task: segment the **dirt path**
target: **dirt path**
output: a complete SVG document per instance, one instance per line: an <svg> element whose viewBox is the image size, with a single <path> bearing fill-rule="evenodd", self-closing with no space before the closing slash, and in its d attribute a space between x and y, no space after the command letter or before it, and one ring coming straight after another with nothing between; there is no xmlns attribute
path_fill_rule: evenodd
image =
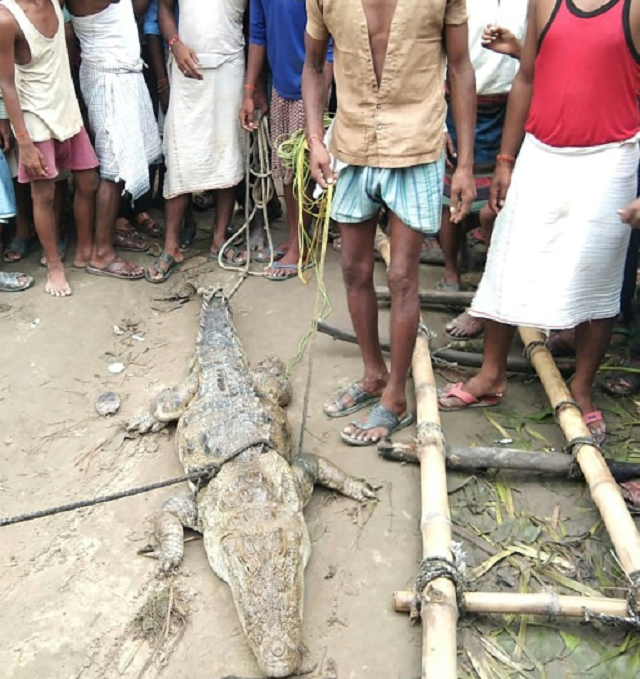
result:
<svg viewBox="0 0 640 679"><path fill-rule="evenodd" d="M194 341L199 308L196 300L182 304L153 301L179 286L182 279L197 276L201 284L233 285L234 275L221 273L214 264L192 259L191 270L164 286L114 281L71 271L74 297L62 301L43 295L43 272L32 259L20 268L36 275L37 287L25 293L0 298L0 515L11 515L158 480L182 473L170 436L163 434L141 440L124 440L119 425L147 405L154 391L185 376ZM393 590L410 588L420 557L418 471L414 468L380 461L374 449L352 450L341 444L337 433L344 422L325 419L320 404L335 387L361 375L358 348L318 338L305 447L382 486L378 505L369 513L349 501L318 490L306 513L315 549L307 572L305 626L306 666L317 679L411 679L420 673L420 631L390 609ZM8 679L88 679L137 678L150 652L145 645L132 639L128 629L154 578L155 563L136 554L149 542L148 518L171 491L161 491L108 505L1 530L0 674ZM452 474L452 501L456 523L474 537L475 546L465 545L470 567L517 540L533 549L546 539L550 553L566 557L575 568L564 577L600 590L616 583L607 540L597 528L597 516L580 485L513 476L483 479ZM210 572L199 540L186 547L185 582L193 596L188 624L163 670L152 666L145 675L181 679L218 679L227 675L256 678L259 674L242 636L227 588ZM507 628L524 642L514 654L527 676L538 677L544 665L548 677L599 676L636 677L639 657L635 641L627 645L626 652L596 666L606 652L621 647L622 633L607 630L597 636L583 627L564 625L564 638L553 625L522 628L517 620ZM293 281L279 284L253 279L245 283L233 301L235 324L252 361L272 353L291 359L309 325L315 289ZM526 422L524 416L538 413L547 405L537 382L515 381L495 418L521 446L560 445L554 425ZM539 590L552 584L539 560L514 554L498 563L472 587ZM504 438L483 413L447 414L443 424L449 443L474 445ZM502 632L496 640L511 652L515 648L502 620L471 621L464 623L460 647L473 648L480 635ZM326 277L334 309L331 323L349 327L337 256L331 252ZM97 394L114 390L122 396L122 409L112 420L99 417L92 406ZM307 366L303 363L293 374L295 401L289 410L294 432L298 432ZM451 314L430 312L428 320L438 331ZM440 270L422 267L425 283L435 283ZM461 652L461 676L471 676L467 656ZM113 376L107 366L122 361L126 370ZM386 336L387 312L381 312L381 329ZM514 670L502 666L503 676L515 676Z"/></svg>

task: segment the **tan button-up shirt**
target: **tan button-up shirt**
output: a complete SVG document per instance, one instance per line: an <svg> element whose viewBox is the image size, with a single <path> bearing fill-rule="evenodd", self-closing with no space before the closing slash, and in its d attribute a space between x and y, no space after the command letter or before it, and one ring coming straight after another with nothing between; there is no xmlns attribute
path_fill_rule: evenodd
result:
<svg viewBox="0 0 640 679"><path fill-rule="evenodd" d="M446 61L443 34L445 24L462 24L467 21L466 0L398 0L391 26L385 63L379 88L373 66L367 22L361 0L306 0L308 16L307 33L317 41L333 37L334 69L338 95L338 111L333 128L331 153L342 162L353 165L392 168L409 167L438 160L442 152L442 132L445 118L444 75Z"/></svg>

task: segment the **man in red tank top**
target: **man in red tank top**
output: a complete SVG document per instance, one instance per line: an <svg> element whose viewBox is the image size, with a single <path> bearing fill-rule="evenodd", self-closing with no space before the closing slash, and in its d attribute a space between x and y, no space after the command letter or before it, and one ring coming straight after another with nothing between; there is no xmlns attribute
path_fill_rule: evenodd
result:
<svg viewBox="0 0 640 679"><path fill-rule="evenodd" d="M507 387L506 360L516 326L526 326L546 330L576 328L576 373L570 389L596 441L602 442L606 431L603 418L593 402L592 383L609 341L619 302L629 230L625 222L633 222L639 153L640 121L637 101L640 90L640 0L530 0L528 29L519 72L511 91L502 142L492 183L490 204L498 216L484 276L470 313L486 320L484 360L480 373L464 384L452 385L440 395L442 411L496 405Z"/></svg>

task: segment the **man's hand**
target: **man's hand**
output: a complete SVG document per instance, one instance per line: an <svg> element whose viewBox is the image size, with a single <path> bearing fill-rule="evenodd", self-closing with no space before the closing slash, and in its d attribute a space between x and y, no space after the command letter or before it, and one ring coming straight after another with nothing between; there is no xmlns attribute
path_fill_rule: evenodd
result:
<svg viewBox="0 0 640 679"><path fill-rule="evenodd" d="M158 92L159 102L162 111L165 117L168 111L170 95L170 89L168 85L162 90Z"/></svg>
<svg viewBox="0 0 640 679"><path fill-rule="evenodd" d="M12 146L13 141L13 137L11 127L9 121L5 119L0 119L0 150L4 152L10 151Z"/></svg>
<svg viewBox="0 0 640 679"><path fill-rule="evenodd" d="M513 167L506 163L498 162L492 178L490 190L489 206L496 215L500 212L504 205L506 197L511 181Z"/></svg>
<svg viewBox="0 0 640 679"><path fill-rule="evenodd" d="M481 39L482 46L492 51L518 59L520 58L522 45L515 35L509 30L491 23L484 30Z"/></svg>
<svg viewBox="0 0 640 679"><path fill-rule="evenodd" d="M617 211L617 213L620 217L621 221L633 228L640 228L640 197L622 209Z"/></svg>
<svg viewBox="0 0 640 679"><path fill-rule="evenodd" d="M336 182L336 178L331 168L331 161L329 151L321 140L314 138L309 140L310 152L310 170L312 177L323 190L330 184Z"/></svg>
<svg viewBox="0 0 640 679"><path fill-rule="evenodd" d="M202 81L203 77L199 69L200 63L194 50L190 48L182 42L176 42L172 47L172 52L178 67L185 77Z"/></svg>
<svg viewBox="0 0 640 679"><path fill-rule="evenodd" d="M37 149L31 140L20 144L20 163L24 168L26 172L30 177L37 178L46 178L48 169L46 163L44 155Z"/></svg>
<svg viewBox="0 0 640 679"><path fill-rule="evenodd" d="M269 110L266 92L259 90L254 91L245 89L245 93L242 107L240 111L240 119L243 129L249 132L257 130L260 118L266 116ZM260 116L256 115L257 110L260 112Z"/></svg>
<svg viewBox="0 0 640 679"><path fill-rule="evenodd" d="M452 177L450 205L450 219L452 223L459 224L470 212L474 200L476 196L476 189L472 171L471 169L467 169L457 168Z"/></svg>
<svg viewBox="0 0 640 679"><path fill-rule="evenodd" d="M444 132L443 135L442 142L443 150L445 155L445 159L446 167L452 170L454 166L451 159L457 157L457 153L451 136L448 132Z"/></svg>

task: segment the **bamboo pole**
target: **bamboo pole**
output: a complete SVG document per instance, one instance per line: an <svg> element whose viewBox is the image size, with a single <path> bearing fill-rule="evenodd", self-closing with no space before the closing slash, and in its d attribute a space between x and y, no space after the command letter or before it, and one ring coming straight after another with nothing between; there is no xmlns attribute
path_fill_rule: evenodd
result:
<svg viewBox="0 0 640 679"><path fill-rule="evenodd" d="M601 597L562 596L552 592L544 593L467 592L464 596L464 609L469 613L475 614L530 615L556 617L585 618L585 614L613 616L620 618L629 618L629 604L627 600ZM413 591L400 591L393 594L393 607L398 612L409 612L414 595Z"/></svg>
<svg viewBox="0 0 640 679"><path fill-rule="evenodd" d="M495 447L461 447L447 446L446 453L447 468L457 470L468 470L479 471L490 469L520 471L569 476L573 466L573 460L568 454L556 452L527 451ZM418 464L416 442L403 443L384 439L378 445L379 456L390 461ZM614 479L619 483L640 478L640 464L610 460L604 460Z"/></svg>
<svg viewBox="0 0 640 679"><path fill-rule="evenodd" d="M465 367L480 368L483 360L483 354L447 348L442 348L433 352L433 357ZM332 325L323 321L319 321L317 328L320 333L325 334L337 340L357 345L357 339L354 333ZM519 372L530 373L534 372L529 361L522 357L510 356L507 362L507 371L512 372ZM575 368L575 360L565 358L558 362L558 368L564 372L573 372ZM390 345L388 340L382 339L380 343L383 352L390 352Z"/></svg>
<svg viewBox="0 0 640 679"><path fill-rule="evenodd" d="M592 445L581 445L577 450L576 459L588 485L592 498L600 513L623 569L638 590L640 583L640 535L600 451ZM558 422L568 442L580 437L590 437L590 432L582 418L582 414L577 406L573 404L572 397L543 341L543 335L536 330L528 328L519 328L521 339L529 354L531 362L537 372L551 404L556 412Z"/></svg>
<svg viewBox="0 0 640 679"><path fill-rule="evenodd" d="M462 305L467 306L471 304L475 293L464 291L459 291L455 292L435 290L420 290L419 295L421 306L456 305ZM379 302L387 304L391 302L391 297L390 290L386 287L376 287L376 295Z"/></svg>
<svg viewBox="0 0 640 679"><path fill-rule="evenodd" d="M417 339L412 362L413 379L417 403L418 437L418 453L421 475L421 527L424 558L437 557L452 561L451 545L452 541L451 520L447 489L444 440L441 432L435 376L433 372L427 338L420 332ZM455 586L448 578L439 578L427 584L421 594L421 613L423 633L422 664L422 679L457 679L457 629L458 611ZM379 229L376 238L376 246L388 267L390 260L390 242Z"/></svg>

